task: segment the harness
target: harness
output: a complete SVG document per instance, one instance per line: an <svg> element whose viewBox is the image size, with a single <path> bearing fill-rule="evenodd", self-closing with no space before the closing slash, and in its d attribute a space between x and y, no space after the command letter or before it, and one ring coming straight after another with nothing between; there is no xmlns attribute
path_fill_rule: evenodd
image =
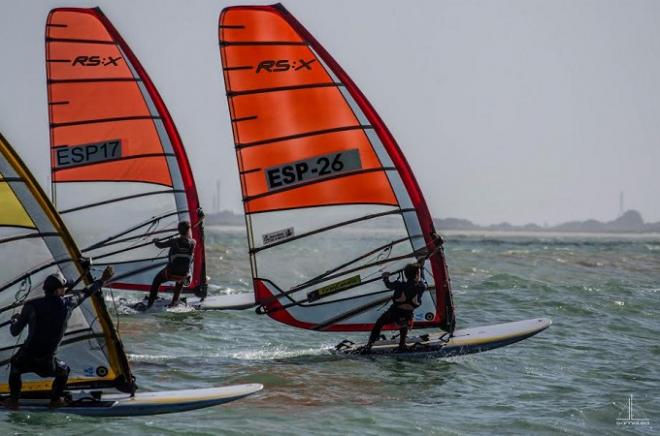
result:
<svg viewBox="0 0 660 436"><path fill-rule="evenodd" d="M169 251L169 255L168 272L177 276L184 276L188 274L193 257L194 249L194 245L191 239L187 238L178 238L174 240L174 244Z"/></svg>
<svg viewBox="0 0 660 436"><path fill-rule="evenodd" d="M408 311L412 312L416 308L420 306L421 304L420 298L418 290L418 285L410 282L406 282L401 284L402 288L402 295L405 299L402 301L397 301L393 296L394 307L400 310Z"/></svg>

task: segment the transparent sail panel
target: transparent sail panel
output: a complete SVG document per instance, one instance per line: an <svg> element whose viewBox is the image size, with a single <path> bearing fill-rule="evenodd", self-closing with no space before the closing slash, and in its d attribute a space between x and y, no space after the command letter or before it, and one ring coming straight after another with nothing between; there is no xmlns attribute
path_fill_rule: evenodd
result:
<svg viewBox="0 0 660 436"><path fill-rule="evenodd" d="M0 393L8 392L7 380L10 360L26 339L29 332L27 328L17 337L12 336L7 325L12 316L19 313L27 302L44 296L43 283L49 274L59 272L71 283L79 283L72 291L80 290L90 283L84 267L80 264L80 254L52 206L18 157L0 135L0 184L5 185L0 191L0 203L9 207L0 210L0 257L3 263L0 271L0 331ZM94 387L125 387L131 380L130 371L108 314L102 297L95 295L76 308L72 314L57 355L71 367L69 386ZM51 380L38 378L32 374L23 377L23 391L45 391L50 389Z"/></svg>

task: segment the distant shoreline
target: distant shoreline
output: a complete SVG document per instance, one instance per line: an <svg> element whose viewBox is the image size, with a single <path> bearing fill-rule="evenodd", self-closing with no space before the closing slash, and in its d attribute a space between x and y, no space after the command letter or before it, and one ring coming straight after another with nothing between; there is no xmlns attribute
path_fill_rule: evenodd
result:
<svg viewBox="0 0 660 436"><path fill-rule="evenodd" d="M454 237L461 236L471 237L480 236L487 237L491 236L496 237L537 237L578 239L583 238L604 239L608 238L621 239L647 239L660 240L660 232L600 232L569 232L549 231L499 230L477 229L468 230L448 229L449 230L438 229L439 233L444 236ZM205 227L209 230L212 231L237 232L245 232L245 226L232 224L212 224ZM382 231L395 230L391 228L369 228L362 230L369 231ZM353 229L355 232L359 229Z"/></svg>
<svg viewBox="0 0 660 436"><path fill-rule="evenodd" d="M567 236L572 235L579 236L592 235L599 236L630 235L651 236L660 235L660 222L654 223L645 223L640 213L630 209L614 220L606 222L601 222L596 220L572 221L553 226L541 226L532 223L524 225L513 225L506 222L484 226L477 225L466 219L454 218L433 218L436 229L441 233L462 234L494 234L515 236L532 235L552 235ZM205 222L207 226L218 226L244 228L245 224L244 215L230 211L221 212L207 215ZM388 219L380 219L377 226L366 223L360 224L364 228L374 228L385 229L399 227L400 223L399 218L392 217Z"/></svg>
<svg viewBox="0 0 660 436"><path fill-rule="evenodd" d="M478 230L458 230L454 229L446 230L439 229L438 231L443 235L452 236L502 236L537 237L542 236L552 238L595 238L638 239L660 239L660 232L571 232L549 231L533 231L515 230L511 231L501 230L488 230L484 229Z"/></svg>

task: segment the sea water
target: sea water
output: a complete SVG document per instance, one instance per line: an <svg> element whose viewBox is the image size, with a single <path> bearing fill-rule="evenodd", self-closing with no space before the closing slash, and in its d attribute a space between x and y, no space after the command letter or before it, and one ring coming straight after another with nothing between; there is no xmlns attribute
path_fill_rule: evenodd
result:
<svg viewBox="0 0 660 436"><path fill-rule="evenodd" d="M147 315L113 313L141 391L170 390L258 382L266 386L261 394L222 406L179 414L128 418L88 418L58 414L0 413L1 434L198 434L343 434L659 434L660 423L660 235L566 235L494 234L446 234L445 250L454 291L458 328L499 323L538 317L552 318L553 325L539 335L508 347L465 357L408 361L395 358L344 358L331 355L328 350L343 339L364 340L368 333L326 333L307 331L283 325L249 311L162 313ZM223 292L250 292L251 285L245 233L241 228L208 228L207 233L208 273Z"/></svg>

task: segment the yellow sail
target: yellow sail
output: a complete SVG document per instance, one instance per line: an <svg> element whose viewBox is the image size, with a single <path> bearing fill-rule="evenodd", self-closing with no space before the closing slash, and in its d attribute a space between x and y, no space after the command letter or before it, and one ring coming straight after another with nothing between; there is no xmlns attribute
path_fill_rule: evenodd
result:
<svg viewBox="0 0 660 436"><path fill-rule="evenodd" d="M34 228L35 226L8 183L0 173L0 211L3 211L0 215L0 226L12 226L19 227Z"/></svg>
<svg viewBox="0 0 660 436"><path fill-rule="evenodd" d="M0 394L8 392L7 382L11 358L18 350L27 337L27 328L17 337L12 336L7 323L13 315L20 312L26 302L43 296L42 283L48 275L59 271L72 283L81 278L76 290L91 283L91 277L81 263L81 256L71 237L44 193L18 156L0 134L0 257L2 264L0 271ZM73 311L58 352L58 357L66 362L71 369L68 388L116 388L125 392L132 388L132 379L125 355L101 295L93 295ZM52 380L39 378L34 374L24 374L23 379L23 392L50 391Z"/></svg>

